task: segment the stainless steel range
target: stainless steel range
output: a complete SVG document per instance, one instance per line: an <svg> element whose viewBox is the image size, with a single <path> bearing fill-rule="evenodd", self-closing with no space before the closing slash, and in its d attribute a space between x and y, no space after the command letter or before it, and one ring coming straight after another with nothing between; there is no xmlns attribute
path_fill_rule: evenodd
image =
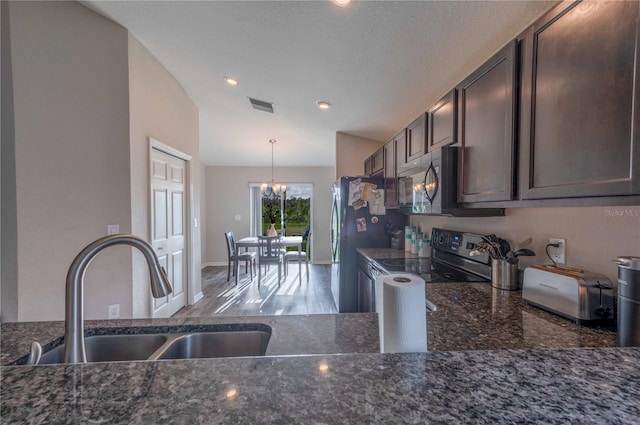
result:
<svg viewBox="0 0 640 425"><path fill-rule="evenodd" d="M482 239L481 235L434 228L431 235L432 258L412 258L374 259L387 273L405 272L419 275L427 282L489 282L491 278L491 260L487 253L472 257L470 253Z"/></svg>
<svg viewBox="0 0 640 425"><path fill-rule="evenodd" d="M383 258L366 261L364 257L360 257L358 277L358 312L375 312L375 295L374 284L377 276L394 273L412 273L420 276L427 282L491 282L491 259L487 253L471 257L470 252L483 240L481 235L434 228L431 235L432 254L430 258L417 258L413 257L399 258ZM427 309L435 311L435 307L427 300Z"/></svg>

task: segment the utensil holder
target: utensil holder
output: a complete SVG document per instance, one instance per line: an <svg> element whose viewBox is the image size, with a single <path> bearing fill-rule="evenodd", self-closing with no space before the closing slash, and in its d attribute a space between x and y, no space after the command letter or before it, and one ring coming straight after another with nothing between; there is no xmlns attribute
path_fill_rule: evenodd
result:
<svg viewBox="0 0 640 425"><path fill-rule="evenodd" d="M509 263L503 259L492 259L492 287L503 290L514 291L519 289L518 274L518 265Z"/></svg>

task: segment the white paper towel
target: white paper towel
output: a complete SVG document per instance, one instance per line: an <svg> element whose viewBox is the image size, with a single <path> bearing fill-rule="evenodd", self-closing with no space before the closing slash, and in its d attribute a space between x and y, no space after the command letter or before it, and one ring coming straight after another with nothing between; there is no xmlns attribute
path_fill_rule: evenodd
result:
<svg viewBox="0 0 640 425"><path fill-rule="evenodd" d="M415 352L427 352L426 302L425 297L425 281L418 276L410 274L392 274L380 276L376 279L376 310L378 314L379 325L380 347L382 353Z"/></svg>

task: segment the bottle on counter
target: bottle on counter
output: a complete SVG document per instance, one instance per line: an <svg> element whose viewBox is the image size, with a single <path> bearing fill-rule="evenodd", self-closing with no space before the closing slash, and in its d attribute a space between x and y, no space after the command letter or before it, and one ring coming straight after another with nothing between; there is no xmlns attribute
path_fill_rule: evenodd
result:
<svg viewBox="0 0 640 425"><path fill-rule="evenodd" d="M428 239L423 239L425 238L418 240L418 256L422 258L427 258L431 257L431 244L430 246L431 241Z"/></svg>
<svg viewBox="0 0 640 425"><path fill-rule="evenodd" d="M410 252L413 254L418 254L418 246L419 242L423 237L423 236L422 232L420 232L414 231L413 233L412 231L411 242L411 248Z"/></svg>
<svg viewBox="0 0 640 425"><path fill-rule="evenodd" d="M405 226L405 249L406 253L411 251L411 245L412 233L416 230L416 226Z"/></svg>

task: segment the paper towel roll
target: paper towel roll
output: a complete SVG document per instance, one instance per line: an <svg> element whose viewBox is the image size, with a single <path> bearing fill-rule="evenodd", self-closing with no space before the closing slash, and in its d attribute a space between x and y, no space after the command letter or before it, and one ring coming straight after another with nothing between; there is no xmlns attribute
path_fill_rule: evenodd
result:
<svg viewBox="0 0 640 425"><path fill-rule="evenodd" d="M381 353L418 352L427 352L427 335L425 285L425 281L416 275L408 274L393 274L376 277L376 309L378 313L380 344Z"/></svg>

